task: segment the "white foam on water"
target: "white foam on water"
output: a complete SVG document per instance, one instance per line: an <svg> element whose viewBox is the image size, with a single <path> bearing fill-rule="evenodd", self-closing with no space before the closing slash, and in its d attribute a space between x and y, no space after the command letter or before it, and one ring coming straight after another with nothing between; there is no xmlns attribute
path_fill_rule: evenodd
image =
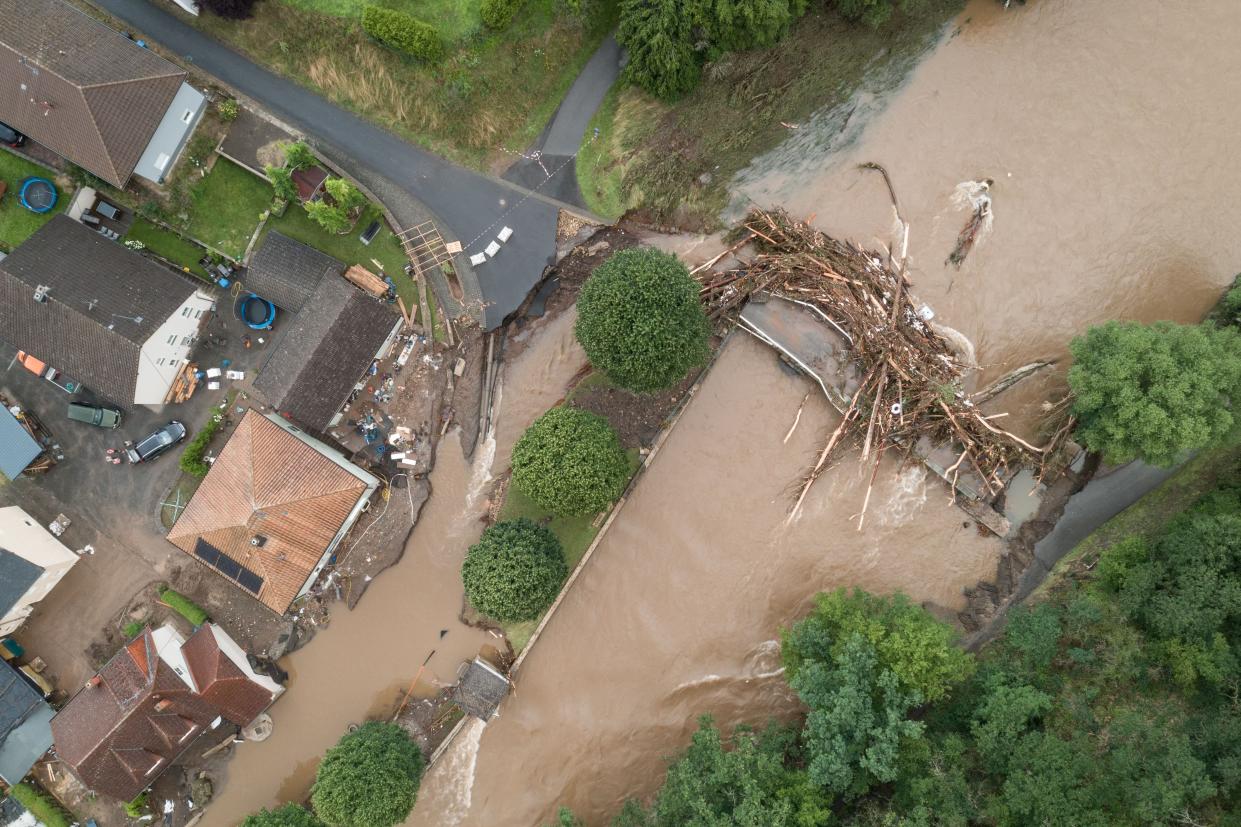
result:
<svg viewBox="0 0 1241 827"><path fill-rule="evenodd" d="M449 827L454 827L462 822L469 812L472 802L472 793L481 737L487 723L478 719L470 719L453 743L432 768L428 782L423 784L421 797L426 807L426 811L440 814L435 823Z"/></svg>
<svg viewBox="0 0 1241 827"><path fill-rule="evenodd" d="M896 485L887 500L879 510L878 519L882 526L898 526L906 524L920 512L928 497L926 484L927 470L924 465L918 464L905 468L896 479Z"/></svg>

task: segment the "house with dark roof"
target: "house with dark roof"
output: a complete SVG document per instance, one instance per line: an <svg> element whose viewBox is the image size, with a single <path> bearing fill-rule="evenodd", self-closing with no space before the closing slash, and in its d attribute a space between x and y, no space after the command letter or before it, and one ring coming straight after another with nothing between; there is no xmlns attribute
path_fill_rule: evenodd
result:
<svg viewBox="0 0 1241 827"><path fill-rule="evenodd" d="M23 426L8 408L0 406L0 474L10 480L14 480L43 452L43 448Z"/></svg>
<svg viewBox="0 0 1241 827"><path fill-rule="evenodd" d="M278 233L271 232L255 256L245 276L246 287L296 315L284 322L254 383L255 390L279 412L313 432L322 434L338 422L344 407L375 359L382 357L395 342L403 320L387 303L353 286L343 278L344 263Z"/></svg>
<svg viewBox="0 0 1241 827"><path fill-rule="evenodd" d="M153 181L161 181L187 142L206 106L205 96L186 83L187 72L61 0L0 0L0 120L111 184L123 188L134 173Z"/></svg>
<svg viewBox="0 0 1241 827"><path fill-rule="evenodd" d="M197 736L216 728L225 720L242 727L247 726L284 691L280 685L253 670L241 648L221 628L209 623L197 628L187 640L169 624L154 630L146 629L111 659L50 721L56 754L90 790L124 801L132 800L185 752Z"/></svg>
<svg viewBox="0 0 1241 827"><path fill-rule="evenodd" d="M36 763L51 747L53 742L50 723L54 713L39 691L15 668L7 662L0 662L0 780L10 786L22 780Z"/></svg>
<svg viewBox="0 0 1241 827"><path fill-rule="evenodd" d="M0 339L73 377L120 406L163 404L170 388L215 303L214 295L191 279L123 247L63 215L57 215L0 262Z"/></svg>
<svg viewBox="0 0 1241 827"><path fill-rule="evenodd" d="M12 634L33 611L35 604L45 598L78 561L78 556L17 505L0 508L0 638Z"/></svg>
<svg viewBox="0 0 1241 827"><path fill-rule="evenodd" d="M342 455L276 415L262 415L252 409L246 413L167 536L170 542L198 562L281 615L297 597L307 593L378 487L378 479L347 461Z"/></svg>

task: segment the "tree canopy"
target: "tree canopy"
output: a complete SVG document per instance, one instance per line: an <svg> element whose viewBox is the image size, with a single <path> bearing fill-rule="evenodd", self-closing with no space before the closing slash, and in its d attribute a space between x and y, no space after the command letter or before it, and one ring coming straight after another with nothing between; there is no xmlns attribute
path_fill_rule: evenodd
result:
<svg viewBox="0 0 1241 827"><path fill-rule="evenodd" d="M1117 463L1138 459L1157 465L1172 465L1182 453L1204 447L1229 429L1234 420L1229 404L1241 383L1241 338L1235 328L1217 328L1207 325L1190 326L1161 322L1150 325L1116 321L1092 328L1069 345L1075 361L1067 377L1075 397L1074 412L1079 419L1077 436L1089 449L1100 452L1108 462Z"/></svg>
<svg viewBox="0 0 1241 827"><path fill-rule="evenodd" d="M517 442L512 453L513 482L518 488L540 506L555 514L564 516L596 513L603 510L622 493L629 478L629 461L616 433L604 418L569 406L559 406L550 410L532 424Z"/></svg>
<svg viewBox="0 0 1241 827"><path fill-rule="evenodd" d="M709 324L698 298L698 285L677 257L651 248L634 248L617 252L590 275L579 294L575 333L592 364L620 386L639 392L652 392L672 386L692 368L703 365L708 355Z"/></svg>
<svg viewBox="0 0 1241 827"><path fill-rule="evenodd" d="M391 723L367 722L354 732L347 734L326 753L319 766L310 797L316 814L329 827L391 827L404 821L414 806L424 764L422 752L402 728Z"/></svg>
<svg viewBox="0 0 1241 827"><path fill-rule="evenodd" d="M521 519L495 523L484 531L479 541L469 549L462 566L462 577L466 594L471 604L480 612L503 623L535 619L555 598L567 575L567 569L559 541L550 530L527 519Z"/></svg>
<svg viewBox="0 0 1241 827"><path fill-rule="evenodd" d="M241 823L241 827L323 827L323 823L312 813L296 803L288 803L273 810L264 809L257 813L250 815Z"/></svg>

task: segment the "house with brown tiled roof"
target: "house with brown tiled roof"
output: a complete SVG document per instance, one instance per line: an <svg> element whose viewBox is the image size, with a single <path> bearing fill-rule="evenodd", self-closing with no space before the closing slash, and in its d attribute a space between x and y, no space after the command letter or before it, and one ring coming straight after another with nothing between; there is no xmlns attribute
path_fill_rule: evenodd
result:
<svg viewBox="0 0 1241 827"><path fill-rule="evenodd" d="M349 462L344 456L280 417L248 410L168 535L168 540L198 562L281 615L297 597L307 593L378 487L378 479Z"/></svg>
<svg viewBox="0 0 1241 827"><path fill-rule="evenodd" d="M283 688L269 678L254 672L241 648L219 627L204 623L187 641L171 625L145 630L121 650L50 720L55 753L90 790L124 801L132 800L187 750L197 737L227 721L243 727L249 724L283 692Z"/></svg>
<svg viewBox="0 0 1241 827"><path fill-rule="evenodd" d="M186 83L187 72L61 0L0 0L0 120L111 184L123 188L133 174L160 182L187 142L206 106L205 96Z"/></svg>
<svg viewBox="0 0 1241 827"><path fill-rule="evenodd" d="M55 216L0 262L0 339L86 385L98 394L122 406L162 404L215 304L215 296L203 285L120 245L63 215Z"/></svg>

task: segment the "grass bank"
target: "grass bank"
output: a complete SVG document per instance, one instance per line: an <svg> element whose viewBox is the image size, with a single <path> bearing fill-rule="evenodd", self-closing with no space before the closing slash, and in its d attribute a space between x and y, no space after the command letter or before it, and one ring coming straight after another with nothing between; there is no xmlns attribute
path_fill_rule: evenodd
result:
<svg viewBox="0 0 1241 827"><path fill-rule="evenodd" d="M823 4L815 5L781 42L771 49L729 54L707 67L700 87L673 105L665 104L634 87L615 88L591 125L600 129L600 139L592 143L590 128L578 160L579 183L589 208L603 216L615 218L628 209L641 208L659 221L675 220L688 227L715 228L728 198L727 186L733 175L757 156L779 144L790 133L787 124L797 125L815 112L845 103L869 75L899 81L937 39L943 27L963 6L962 0L931 0L919 16L895 15L889 23L877 28L847 22Z"/></svg>
<svg viewBox="0 0 1241 827"><path fill-rule="evenodd" d="M414 14L435 25L463 31L442 63L430 66L378 45L363 32L354 14L360 5L352 0L270 0L257 4L252 19L232 22L207 14L182 18L269 68L323 94L332 101L450 159L480 169L507 157L501 150L521 151L537 136L585 62L615 22L615 2L606 0L586 22L562 12L559 0L528 0L507 30L493 33L474 20L473 0L438 0L431 6L421 6ZM452 7L452 15L439 6ZM391 0L398 6L407 0Z"/></svg>

